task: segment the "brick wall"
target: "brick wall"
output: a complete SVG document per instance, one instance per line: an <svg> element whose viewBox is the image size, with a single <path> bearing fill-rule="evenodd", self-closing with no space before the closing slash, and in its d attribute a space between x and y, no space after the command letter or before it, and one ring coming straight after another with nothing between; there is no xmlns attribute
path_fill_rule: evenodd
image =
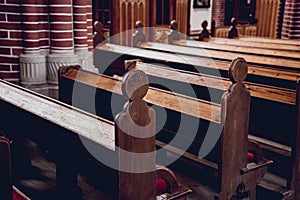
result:
<svg viewBox="0 0 300 200"><path fill-rule="evenodd" d="M19 2L16 0L0 0L0 78L14 81L19 79L19 55L22 51L23 48L21 28L21 7L17 3Z"/></svg>
<svg viewBox="0 0 300 200"><path fill-rule="evenodd" d="M27 47L34 43L38 42L38 49L43 53L47 54L49 50L49 28L50 30L49 19L50 16L54 17L56 15L49 15L49 7L47 4L48 0L26 0L27 4L20 4L21 0L0 0L0 78L11 81L18 81L20 76L20 72L19 55L24 51L24 47ZM88 24L89 46L92 47L92 0L87 0L88 12L88 18L87 20ZM31 6L38 10L38 17L31 13L30 9L27 8ZM88 49L92 51L92 48ZM34 26L36 27L29 27Z"/></svg>
<svg viewBox="0 0 300 200"><path fill-rule="evenodd" d="M300 0L286 0L284 12L283 23L282 28L282 32L281 37L287 39L300 39Z"/></svg>
<svg viewBox="0 0 300 200"><path fill-rule="evenodd" d="M225 25L224 24L225 16L225 0L213 0L212 3L212 20L214 20L216 24L215 25L216 27L221 26Z"/></svg>

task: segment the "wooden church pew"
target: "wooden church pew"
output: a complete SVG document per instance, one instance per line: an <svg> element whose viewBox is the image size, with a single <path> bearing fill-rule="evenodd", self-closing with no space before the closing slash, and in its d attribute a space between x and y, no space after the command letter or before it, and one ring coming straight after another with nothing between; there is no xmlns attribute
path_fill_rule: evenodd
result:
<svg viewBox="0 0 300 200"><path fill-rule="evenodd" d="M254 47L248 48L250 47L241 45L237 46L227 45L230 41L226 42L227 44L221 44L210 42L202 42L190 40L182 40L178 41L174 41L173 44L184 46L199 48L203 49L208 50L207 54L211 54L215 52L209 50L215 50L225 52L231 52L238 53L255 55L264 56L278 57L279 58L292 59L299 60L300 51L294 51L296 50L290 51L283 50L277 49L265 49ZM229 40L231 39L226 39Z"/></svg>
<svg viewBox="0 0 300 200"><path fill-rule="evenodd" d="M299 40L291 39L282 39L272 38L256 37L241 37L243 38L238 38L239 40L246 41L250 41L265 43L282 44L291 45L295 45L300 46L300 42Z"/></svg>
<svg viewBox="0 0 300 200"><path fill-rule="evenodd" d="M294 51L294 52L298 52L300 51L300 47L299 45L291 44L270 43L259 42L259 40L247 41L237 39L233 39L221 38L212 37L208 40L208 43L212 43L234 46L241 46L243 47L254 48L280 50L284 50L289 52Z"/></svg>
<svg viewBox="0 0 300 200"><path fill-rule="evenodd" d="M175 154L183 154L186 158L198 163L207 169L210 174L201 173L203 181L211 185L217 191L219 199L229 199L233 196L248 195L250 190L250 199L256 199L256 182L258 178L264 174L267 165L272 162L263 159L259 145L247 139L247 112L249 109L249 94L241 82L246 76L246 66L241 63L243 60L239 59L234 61L230 69L232 75L233 84L227 92L223 96L221 105L209 102L199 99L197 100L187 96L178 94L155 88L150 88L145 98L149 104L167 110L168 116L167 120L163 128L157 135L157 145L170 151ZM78 90L79 94L85 90L87 96L91 96L91 99L108 102L105 106L97 104L95 112L100 116L104 117L111 120L113 115L107 106L111 106L112 96L116 96L120 98L119 94L121 89L119 80L108 76L95 74L70 67L66 73L61 74L60 79L60 99L65 102L75 104L80 108L88 110L85 103L78 103L76 99L76 94L70 90L75 86ZM192 133L177 131L174 127L178 120L177 115L185 116L192 122L200 120L200 123L212 123L214 133L210 132L210 134L221 134L221 138L214 148L215 153L210 154L204 159L199 157L197 150L203 143L206 131L198 128L196 138L190 138ZM247 151L251 149L255 151L259 161L255 164L247 164ZM193 140L190 148L185 153L184 147L176 146L189 140ZM242 182L246 185L244 194L236 194L237 186L243 187ZM181 142L178 144L173 142L166 146L174 136L179 137ZM237 98L234 105L232 103L234 98ZM226 99L231 98L230 104ZM213 137L216 143L218 138ZM235 68L238 64L241 68ZM224 128L219 127L220 123ZM226 187L230 185L231 189ZM224 110L225 104L227 109ZM93 94L92 97L89 93ZM235 97L230 95L236 95ZM93 104L89 106L93 107ZM238 111L243 110L243 112Z"/></svg>
<svg viewBox="0 0 300 200"><path fill-rule="evenodd" d="M248 86L255 102L260 101L260 107L256 106L257 109L253 109L250 121L255 131L255 135L264 135L265 138L270 138L268 140L255 136L251 138L258 140L270 157L274 158L274 153L277 154L276 159L279 167L282 162L287 162L289 172L282 172L281 176L288 180L284 184L287 189L289 189L292 183L293 176L291 173L293 166L295 160L293 156L296 151L296 147L293 142L297 136L296 129L296 124L293 120L297 118L295 108L298 107L296 101L297 76L294 73L294 79L292 79L291 84L296 85L293 90L265 85L258 84L247 81ZM164 68L159 66L155 69L152 65L144 65L146 66L138 65L136 69L144 70L149 75L176 81L185 78L188 83L201 86L201 82L202 80L202 85L207 83L202 79L208 80L207 81L208 86L221 90L225 87L226 83L221 83L218 77L207 76L201 72L200 76L198 71L197 73L183 70ZM178 62L184 65L184 61L192 62L186 56L184 59L176 58L177 55L171 56L162 52L157 53L143 50L135 49L128 47L121 47L124 51L122 56L119 46L112 45L112 52L118 51L118 59L132 58L134 54L140 59L149 62L153 59L158 62L164 58L169 65L170 60L166 59L172 58L171 62ZM109 57L101 47L99 47L95 52L97 57ZM294 139L289 139L289 144L287 145L284 132L292 133ZM119 69L122 68L121 60L112 64L111 66ZM284 121L284 126L280 125L280 120L275 116L282 116L281 110L286 113L280 118ZM260 120L268 119L268 123L266 127L263 127ZM260 110L264 110L264 114L263 117L257 117L256 113L260 112ZM273 128L274 124L267 115L278 122L274 125L280 129ZM96 60L96 65L101 68L101 64ZM278 134L268 136L267 134L279 132ZM286 119L292 119L292 127L288 124L291 122ZM121 71L126 71L127 67L125 67ZM260 128L265 133L261 134ZM106 48L106 52L111 50ZM262 106L263 104L267 105L266 107ZM181 75L177 75L178 71ZM271 97L276 94L273 99ZM278 105L281 109L277 109ZM276 108L274 113L272 110ZM280 77L284 79L286 77ZM288 78L286 81L290 81Z"/></svg>
<svg viewBox="0 0 300 200"><path fill-rule="evenodd" d="M227 51L225 47L219 50L214 50L208 49L210 45L201 45L203 43L199 43L199 49L197 46L198 42L191 42L187 41L188 46L191 43L196 43L193 47L186 46L184 42L182 46L173 46L168 44L156 43L149 42L144 44L140 45L140 47L151 50L169 52L176 53L184 55L204 57L209 58L215 60L223 60L228 61L232 58L237 57L244 57L249 63L259 65L270 66L278 68L285 68L293 70L299 70L300 62L298 53L283 53L288 57L281 57L280 53L268 52L272 55L270 55L264 51L265 54L257 53L262 55L254 55L250 52L251 50L238 51L238 48L235 53L231 51ZM202 49L202 47L206 46L207 48ZM249 53L246 52L249 51ZM289 57L289 59L286 58Z"/></svg>
<svg viewBox="0 0 300 200"><path fill-rule="evenodd" d="M229 58L227 58L228 61L224 60L214 60L200 57L196 56L184 55L190 52L185 51L185 54L179 54L175 49L169 49L165 48L167 46L157 46L158 49L148 50L150 49L142 49L112 44L107 44L96 47L95 53L97 60L95 60L95 65L98 66L99 70L102 70L101 73L114 74L119 74L119 75L124 73L123 62L127 59L141 59L146 62L150 62L161 63L172 67L189 71L209 73L213 75L215 74L227 77L228 71L228 65ZM300 77L300 73L296 71L298 69L293 69L287 70L284 68L277 67L280 65L274 65L276 66L275 70L274 68L251 63L247 62L249 63L248 76L250 77L254 76L259 77L259 76L279 80L296 82ZM105 68L111 65L111 68L107 69ZM291 87L295 89L297 87L293 86ZM190 47L188 51L192 51ZM179 49L179 53L183 51ZM107 70L104 73L103 69ZM201 53L205 52L203 49ZM168 52L164 52L167 49Z"/></svg>
<svg viewBox="0 0 300 200"><path fill-rule="evenodd" d="M265 113L262 109L263 117L273 122L276 117L280 119L278 121L286 119L292 120L300 118L296 114L294 108L299 108L299 105L296 99L296 91L287 90L283 88L274 87L270 87L266 85L255 85L255 83L249 83L245 82L246 87L250 89L251 96L255 103L251 104L250 115L250 130L255 126L259 126L261 118L257 119L258 110L264 106L270 108L269 103L273 109L285 109L294 110L294 112L284 112L286 113L278 112L276 115L275 112ZM294 130L290 133L293 135L291 140L288 145L273 141L284 141L286 137L285 133L274 134L276 129L261 133L256 127L257 133L249 131L249 138L259 143L264 150L264 153L270 157L267 158L274 160L277 171L270 170L270 172L277 174L287 180L284 186L289 190L291 186L292 188L290 194L285 191L286 195L290 195L296 189L292 187L294 180L293 177L297 177L295 172L287 175L286 172L280 173L277 169L288 168L291 173L297 161L294 156L298 149L293 141L297 141L298 135L298 131ZM180 87L178 83L187 84L191 84L194 86L203 87L209 87L220 90L220 94L228 84L229 80L227 79L220 79L205 75L205 74L194 73L181 70L167 68L157 65L143 63L133 60L131 61L127 61L127 70L142 70L149 76L150 80L153 77L152 83L156 83L155 79L165 79L166 77L171 80ZM292 122L286 123L283 125L287 128L292 124L297 127L296 120ZM193 87L198 95L206 92L198 88ZM269 187L264 181L264 187ZM273 124L265 124L269 127ZM290 99L290 101L288 97L294 97ZM283 191L281 191L283 196L284 195ZM299 84L298 86L297 92L299 89Z"/></svg>
<svg viewBox="0 0 300 200"><path fill-rule="evenodd" d="M4 81L0 80L0 107L2 112L11 114L0 116L1 122L0 127L5 133L12 134L19 134L32 139L41 145L45 145L55 154L57 167L56 174L56 180L57 198L70 199L78 199L76 189L77 181L76 164L74 155L91 159L96 155L91 156L82 142L92 146L94 153L100 153L104 151L109 151L112 159L116 158L122 162L118 162L119 169L125 169L129 172L119 171L117 178L110 180L118 185L115 191L118 194L115 199L155 199L156 193L156 178L161 178L167 181L171 184L170 189L172 193L169 198L172 199L184 199L184 195L190 192L190 190L181 191L172 172L162 166L156 170L155 161L155 140L154 136L155 122L153 119L144 129L145 123L145 116L149 116L154 117L155 113L152 109L135 102L142 102L143 95L148 89L147 83L138 77L147 77L140 72L138 73L129 73L123 84L123 91L125 96L132 100L127 104L132 110L123 109L115 120L115 124L112 122L88 113L63 103L28 90ZM129 157L121 151L116 151L116 147L120 147L126 152L150 152L148 159L143 159L142 166L139 159ZM149 136L146 138L138 138L129 136L126 134L135 134L141 130L130 125L132 122L128 121L127 116L132 115L136 116L135 122L142 125L144 136ZM139 79L145 87L135 90L135 85ZM135 113L139 109L143 109L143 113ZM122 124L126 124L128 129L124 130ZM145 172L143 164L150 170ZM140 169L140 173L135 173L134 169ZM17 127L14 122L21 122Z"/></svg>

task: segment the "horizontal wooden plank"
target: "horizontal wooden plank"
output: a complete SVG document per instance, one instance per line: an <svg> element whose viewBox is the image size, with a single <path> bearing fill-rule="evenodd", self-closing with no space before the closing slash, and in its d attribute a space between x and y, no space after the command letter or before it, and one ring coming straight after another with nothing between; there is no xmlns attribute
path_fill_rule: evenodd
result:
<svg viewBox="0 0 300 200"><path fill-rule="evenodd" d="M224 70L228 71L229 67L229 63L221 61L215 61L208 59L192 56L173 54L169 53L152 51L144 49L135 48L117 45L111 44L105 44L107 45L97 46L95 51L99 50L117 53L123 55L128 55L136 57L152 59L152 60L170 62L177 63L181 64L182 63L194 66L198 66L215 69ZM293 72L284 70L275 69L262 67L257 65L249 65L248 70L248 74L263 76L267 77L280 79L294 81L296 82L300 77L300 73Z"/></svg>
<svg viewBox="0 0 300 200"><path fill-rule="evenodd" d="M111 150L115 150L115 144L114 123L111 122L68 105L28 90L24 88L17 86L2 80L0 80L0 100L11 104L30 113L47 120L57 125L78 135L95 142Z"/></svg>
<svg viewBox="0 0 300 200"><path fill-rule="evenodd" d="M300 46L300 42L299 40L289 39L281 39L273 38L257 37L239 37L241 38L236 38L243 41L250 41L266 43L283 44L295 45Z"/></svg>
<svg viewBox="0 0 300 200"><path fill-rule="evenodd" d="M163 66L156 66L152 64L149 64L138 62L135 68L144 71L146 74L162 78L167 78L167 79L201 86L206 87L213 88L225 91L229 88L231 82L229 79L219 78L212 76L180 70L162 67ZM247 82L246 81L245 86L250 90L251 96L265 99L294 105L296 100L296 92L288 89L272 87L265 85L261 85L253 83Z"/></svg>
<svg viewBox="0 0 300 200"><path fill-rule="evenodd" d="M175 43L178 45L183 46L187 46L192 47L201 48L209 50L216 50L224 52L233 52L245 54L260 55L270 56L287 58L288 59L300 59L300 52L292 51L287 51L275 49L265 49L253 47L250 48L239 45L240 46L232 46L225 44L221 44L209 42L202 42L190 40L183 40Z"/></svg>
<svg viewBox="0 0 300 200"><path fill-rule="evenodd" d="M270 151L275 152L281 155L288 156L286 157L291 157L292 148L288 146L269 140L259 137L252 135L248 135L248 138L255 141L259 143L262 149L265 149Z"/></svg>
<svg viewBox="0 0 300 200"><path fill-rule="evenodd" d="M147 94L145 98L144 98L146 102L172 110L210 121L217 123L220 123L220 105L205 101L178 94L171 92L159 89L150 87ZM113 93L121 94L121 82L115 78L102 75L95 74L82 71L69 70L64 76L72 80L94 87ZM160 98L163 96L165 98Z"/></svg>
<svg viewBox="0 0 300 200"><path fill-rule="evenodd" d="M279 58L267 56L262 56L247 54L245 54L241 52L227 52L214 50L197 48L193 48L185 46L172 45L159 43L151 43L150 42L143 44L141 47L148 49L154 50L158 50L176 53L179 54L193 56L200 56L215 59L219 59L227 61L231 61L234 58L239 57L243 57L248 63L261 65L265 65L272 66L277 68L279 67L299 70L300 68L300 61L294 60L290 60L283 58Z"/></svg>
<svg viewBox="0 0 300 200"><path fill-rule="evenodd" d="M240 46L252 48L269 49L278 49L291 52L296 51L300 51L300 46L291 44L269 43L259 42L258 40L252 41L245 41L238 39L219 38L215 37L211 37L208 42L211 43L221 44L226 45L236 46Z"/></svg>

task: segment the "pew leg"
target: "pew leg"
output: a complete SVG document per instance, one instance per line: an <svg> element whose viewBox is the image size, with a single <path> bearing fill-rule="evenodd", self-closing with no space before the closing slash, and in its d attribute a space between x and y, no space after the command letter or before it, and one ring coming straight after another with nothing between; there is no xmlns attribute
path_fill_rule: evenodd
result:
<svg viewBox="0 0 300 200"><path fill-rule="evenodd" d="M57 196L58 196L60 200L61 198L70 199L75 200L73 199L79 200L83 199L82 197L82 193L81 189L77 186L77 173L75 159L73 155L69 153L67 153L65 149L60 149L60 150L57 155L58 155L56 165L56 184Z"/></svg>

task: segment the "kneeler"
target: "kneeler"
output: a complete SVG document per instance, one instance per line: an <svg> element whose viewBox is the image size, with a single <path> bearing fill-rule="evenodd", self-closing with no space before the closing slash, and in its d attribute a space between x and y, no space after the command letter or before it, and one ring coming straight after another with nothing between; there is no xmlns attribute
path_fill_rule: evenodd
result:
<svg viewBox="0 0 300 200"><path fill-rule="evenodd" d="M172 178L174 180L166 180L165 178L157 177L156 182L156 195L160 195L166 193L171 193L172 188L171 184L173 183L170 183L176 181L176 180ZM248 163L255 162L255 155L252 153L248 152L247 157L247 159ZM182 184L175 183L178 187L179 188L183 187ZM161 170L162 167L158 167L158 170ZM163 169L166 170L168 169ZM173 187L174 189L174 184Z"/></svg>
<svg viewBox="0 0 300 200"><path fill-rule="evenodd" d="M10 146L10 142L7 138L3 137L0 137L0 196L1 200L31 200L23 194L16 188L12 186L11 171L11 167Z"/></svg>

